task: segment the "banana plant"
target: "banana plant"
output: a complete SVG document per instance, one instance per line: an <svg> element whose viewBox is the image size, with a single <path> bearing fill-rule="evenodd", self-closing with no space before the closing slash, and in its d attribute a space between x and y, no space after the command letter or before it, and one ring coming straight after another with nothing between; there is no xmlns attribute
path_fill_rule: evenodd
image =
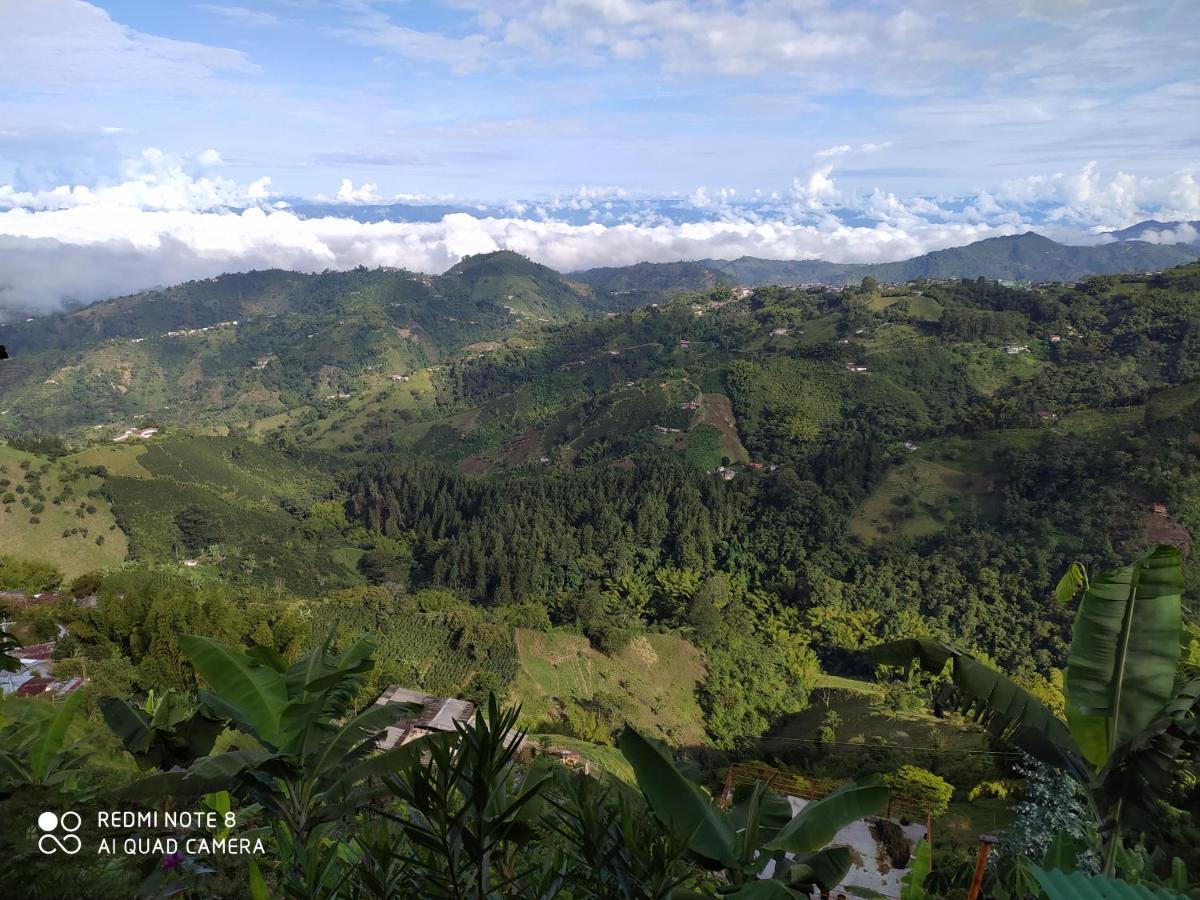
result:
<svg viewBox="0 0 1200 900"><path fill-rule="evenodd" d="M651 810L669 832L686 843L695 862L708 869L723 872L728 886L723 895L738 900L789 900L810 896L814 884L827 892L837 886L851 869L852 857L848 848L827 846L841 828L865 816L879 813L887 805L888 789L877 775L845 785L793 815L788 800L759 783L738 792L728 813L718 808L704 791L681 772L665 749L628 727L618 739L619 748L634 770L637 782Z"/></svg>
<svg viewBox="0 0 1200 900"><path fill-rule="evenodd" d="M142 769L171 769L177 766L187 766L198 758L209 754L225 726L223 721L209 714L191 698L169 689L159 698L150 697L142 709L123 698L107 697L100 701L101 712L109 728L120 740Z"/></svg>
<svg viewBox="0 0 1200 900"><path fill-rule="evenodd" d="M16 789L29 786L60 787L69 784L90 754L67 742L68 731L78 711L83 695L77 690L61 702L49 707L41 701L27 705L18 719L0 731L0 796L6 796Z"/></svg>
<svg viewBox="0 0 1200 900"><path fill-rule="evenodd" d="M1112 875L1124 828L1151 828L1161 819L1162 805L1172 788L1180 755L1200 745L1200 679L1176 686L1181 634L1181 600L1184 581L1182 553L1175 547L1161 546L1132 564L1088 579L1081 566L1073 565L1055 592L1066 603L1083 587L1083 594L1076 616L1066 672L1067 718L1064 722L1017 684L956 648L931 638L907 639L881 645L870 651L878 663L909 667L915 662L935 676L950 666L950 681L939 694L939 703L975 717L996 736L1065 771L1085 787L1101 828L1105 845L1105 872Z"/></svg>
<svg viewBox="0 0 1200 900"><path fill-rule="evenodd" d="M373 662L374 641L365 637L339 654L332 651L329 639L289 667L275 651L260 646L244 653L211 638L183 635L179 642L206 687L196 697L205 716L240 733L243 748L211 753L148 776L125 788L125 796L140 800L197 797L226 789L260 806L277 831L277 845L302 849L321 845L325 827L352 813L366 802L387 792L377 778L421 752L419 741L381 753L375 752L377 739L385 728L417 710L412 704L385 704L350 716L350 703ZM160 720L161 704L150 719L127 706L109 705L105 712L125 742L168 761L196 735L195 717L173 702ZM296 859L297 866L307 867L307 860ZM157 733L174 729L168 738Z"/></svg>
<svg viewBox="0 0 1200 900"><path fill-rule="evenodd" d="M17 656L13 655L23 647L21 641L0 626L0 672L19 672L23 664Z"/></svg>

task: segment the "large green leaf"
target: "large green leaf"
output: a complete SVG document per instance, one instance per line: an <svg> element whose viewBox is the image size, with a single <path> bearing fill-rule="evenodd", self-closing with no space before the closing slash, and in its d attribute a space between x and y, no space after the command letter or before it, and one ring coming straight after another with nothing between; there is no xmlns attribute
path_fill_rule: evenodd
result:
<svg viewBox="0 0 1200 900"><path fill-rule="evenodd" d="M283 676L271 667L211 638L183 634L180 638L181 646L196 670L212 689L205 694L206 703L218 713L225 715L246 726L263 741L277 747L281 745L280 719L288 700Z"/></svg>
<svg viewBox="0 0 1200 900"><path fill-rule="evenodd" d="M1055 596L1059 603L1065 604L1071 601L1076 595L1081 587L1087 585L1087 577L1085 569L1079 562L1073 562L1056 585Z"/></svg>
<svg viewBox="0 0 1200 900"><path fill-rule="evenodd" d="M1098 767L1105 763L1115 746L1131 739L1154 720L1171 695L1180 654L1181 600L1183 585L1182 553L1175 547L1162 546L1134 564L1095 576L1084 594L1077 614L1065 681L1070 726L1085 756Z"/></svg>
<svg viewBox="0 0 1200 900"><path fill-rule="evenodd" d="M869 652L877 661L887 665L910 665L915 661L932 674L941 674L949 661L951 684L939 694L939 703L973 717L998 737L1049 763L1062 767L1084 784L1090 780L1091 771L1067 725L1027 691L1005 676L986 666L963 651L933 639L922 638L895 641L871 648Z"/></svg>
<svg viewBox="0 0 1200 900"><path fill-rule="evenodd" d="M166 798L192 798L217 791L228 790L235 786L237 778L244 770L256 768L275 758L275 754L263 751L231 751L197 759L188 769L175 769L154 774L130 783L118 791L118 796L144 801L156 801Z"/></svg>
<svg viewBox="0 0 1200 900"><path fill-rule="evenodd" d="M1068 873L1076 870L1081 847L1081 842L1072 836L1066 829L1058 831L1046 848L1041 864L1044 869L1055 869Z"/></svg>
<svg viewBox="0 0 1200 900"><path fill-rule="evenodd" d="M1152 888L1144 884L1132 885L1118 879L1109 879L1099 875L1088 875L1078 871L1070 873L1033 866L1031 871L1048 900L1120 900L1184 900L1184 895L1163 888Z"/></svg>
<svg viewBox="0 0 1200 900"><path fill-rule="evenodd" d="M721 812L717 810L699 786L685 777L665 753L632 728L625 728L618 740L619 749L633 768L639 786L652 810L674 836L687 841L694 852L725 867L733 867L737 865L735 833Z"/></svg>
<svg viewBox="0 0 1200 900"><path fill-rule="evenodd" d="M727 893L720 896L729 900L800 900L805 896L786 886L782 881L771 879L752 880L742 884Z"/></svg>
<svg viewBox="0 0 1200 900"><path fill-rule="evenodd" d="M922 839L917 844L912 854L909 872L901 878L901 900L925 900L926 896L924 884L932 869L931 854L930 847L926 840Z"/></svg>
<svg viewBox="0 0 1200 900"><path fill-rule="evenodd" d="M380 753L374 754L348 767L322 794L325 802L334 802L347 796L358 784L369 778L378 778L397 772L420 760L422 753L435 745L454 743L456 734L433 733Z"/></svg>
<svg viewBox="0 0 1200 900"><path fill-rule="evenodd" d="M870 648L869 652L878 664L907 668L911 667L915 660L925 671L935 675L941 674L948 661L959 655L959 651L942 642L932 638L906 638L880 644Z"/></svg>
<svg viewBox="0 0 1200 900"><path fill-rule="evenodd" d="M798 855L790 870L790 884L817 884L828 892L839 885L849 872L853 863L853 855L848 847L835 847Z"/></svg>
<svg viewBox="0 0 1200 900"><path fill-rule="evenodd" d="M28 760L28 767L35 781L42 781L49 774L55 758L62 749L65 738L83 697L81 692L75 691L59 704L52 718L43 724L40 732L30 749Z"/></svg>
<svg viewBox="0 0 1200 900"><path fill-rule="evenodd" d="M790 803L785 796L768 790L763 783L757 782L752 786L740 786L735 788L728 816L729 823L741 837L740 855L744 865L751 862L760 845L772 841L793 817ZM764 867L770 858L764 853L762 863Z"/></svg>
<svg viewBox="0 0 1200 900"><path fill-rule="evenodd" d="M320 772L329 767L335 766L364 741L377 736L386 728L404 717L419 713L422 708L419 704L388 703L371 707L346 723L321 749L321 754L314 770Z"/></svg>
<svg viewBox="0 0 1200 900"><path fill-rule="evenodd" d="M1097 778L1096 795L1103 809L1120 812L1121 822L1143 831L1152 832L1168 823L1162 807L1176 799L1180 786L1180 758L1194 755L1200 748L1200 678L1183 685L1159 713L1158 717L1131 740L1118 746Z"/></svg>
<svg viewBox="0 0 1200 900"><path fill-rule="evenodd" d="M145 752L150 740L150 716L124 698L106 697L100 700L101 712L109 728L121 741L124 747L135 755Z"/></svg>
<svg viewBox="0 0 1200 900"><path fill-rule="evenodd" d="M855 783L843 785L820 800L809 803L788 822L773 840L763 845L766 850L782 850L793 853L815 852L825 847L843 827L866 816L880 812L886 807L889 791L880 776L870 776Z"/></svg>

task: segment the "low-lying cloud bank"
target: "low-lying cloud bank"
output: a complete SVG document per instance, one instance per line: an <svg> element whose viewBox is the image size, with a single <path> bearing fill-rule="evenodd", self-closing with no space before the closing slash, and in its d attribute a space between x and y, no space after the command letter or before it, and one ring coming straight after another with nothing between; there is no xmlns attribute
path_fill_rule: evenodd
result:
<svg viewBox="0 0 1200 900"><path fill-rule="evenodd" d="M289 211L250 209L240 213L150 212L139 210L89 207L55 212L0 214L0 305L52 309L65 303L86 303L151 287L231 272L274 267L299 271L389 266L439 274L467 255L507 248L562 271L648 261L755 256L783 259L822 258L850 262L902 259L935 249L1020 230L1016 227L961 223L904 227L883 223L864 228L831 222L820 226L775 222L715 221L669 225L574 225L556 221L449 214L436 223L389 222L363 223L347 218L301 218Z"/></svg>
<svg viewBox="0 0 1200 900"><path fill-rule="evenodd" d="M839 192L828 162L797 179L789 191L741 199L729 189L699 190L687 198L629 200L621 191L585 189L555 201L452 212L432 221L359 221L352 208L327 209L306 217L271 193L269 177L241 185L212 173L221 156L210 150L189 162L200 174L190 174L186 161L151 150L126 168L122 182L94 188L76 186L26 193L0 184L0 308L49 310L226 272L275 267L308 272L364 266L391 266L440 273L467 255L503 249L515 250L561 271L651 261L752 256L780 259L820 258L840 262L888 262L989 237L1036 229L1053 237L1080 240L1088 226L1121 227L1157 212L1160 218L1200 218L1200 190L1189 172L1172 180L1133 179L1121 174L1104 183L1092 165L1076 175L1024 180L963 200L904 198L877 190L862 196ZM344 183L338 197L347 205L360 193L380 203L378 190Z"/></svg>

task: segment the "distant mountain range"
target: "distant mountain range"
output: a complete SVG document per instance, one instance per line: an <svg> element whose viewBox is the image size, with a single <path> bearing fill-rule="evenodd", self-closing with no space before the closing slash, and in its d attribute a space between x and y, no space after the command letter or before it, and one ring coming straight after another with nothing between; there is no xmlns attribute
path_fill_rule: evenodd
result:
<svg viewBox="0 0 1200 900"><path fill-rule="evenodd" d="M639 295L655 291L693 289L715 279L724 283L751 286L770 284L788 285L819 283L835 286L859 281L867 275L881 282L902 282L922 278L978 278L1021 281L1072 281L1095 275L1161 270L1200 259L1200 242L1165 244L1133 239L1151 232L1170 232L1188 236L1200 223L1147 221L1112 234L1112 243L1087 246L1063 245L1034 232L977 241L966 246L935 251L903 261L873 264L842 264L819 260L786 261L747 257L731 260L707 260L595 269L574 273L570 276L610 295Z"/></svg>

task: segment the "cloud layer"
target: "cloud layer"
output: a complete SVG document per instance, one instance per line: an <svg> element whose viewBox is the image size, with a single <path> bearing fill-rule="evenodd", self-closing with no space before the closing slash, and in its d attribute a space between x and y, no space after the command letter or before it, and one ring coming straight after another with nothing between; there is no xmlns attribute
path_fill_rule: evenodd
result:
<svg viewBox="0 0 1200 900"><path fill-rule="evenodd" d="M1089 230L1122 227L1152 216L1164 220L1200 218L1200 186L1188 171L1164 179L1118 173L1105 177L1094 164L1075 172L1013 180L968 198L901 197L886 191L846 192L836 183L836 160L876 147L836 148L821 154L817 166L786 190L743 197L731 189L701 187L686 197L642 197L614 188L582 188L571 195L544 201L467 208L433 216L406 216L402 205L421 198L380 196L377 186L343 180L334 197L312 207L273 196L267 175L242 184L217 174L223 158L213 149L185 158L150 149L123 166L123 180L96 186L73 185L31 193L0 184L0 308L51 309L225 272L274 267L303 271L389 265L437 274L469 254L509 248L562 271L647 261L754 256L781 259L821 258L841 262L886 261L1034 228L1059 238L1085 240ZM1189 239L1183 230L1155 235L1157 240Z"/></svg>

